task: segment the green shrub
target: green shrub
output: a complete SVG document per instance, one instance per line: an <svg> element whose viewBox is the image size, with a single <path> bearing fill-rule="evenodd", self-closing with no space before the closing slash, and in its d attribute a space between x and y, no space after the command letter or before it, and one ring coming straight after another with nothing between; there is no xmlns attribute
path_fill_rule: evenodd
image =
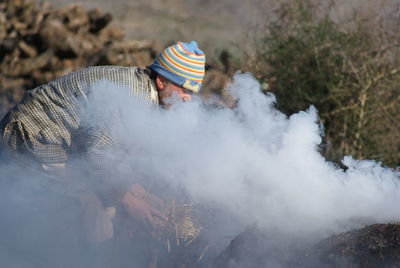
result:
<svg viewBox="0 0 400 268"><path fill-rule="evenodd" d="M398 47L386 33L385 29L377 24L373 30L354 19L351 27L336 23L327 16L317 15L314 9L305 2L296 1L291 4L282 7L280 20L269 23L263 36L257 39L255 53L248 65L250 70L265 84L269 85L266 90L271 91L277 96L278 108L288 115L307 108L312 104L317 107L321 120L324 124L326 132L324 153L329 160L338 161L342 156L350 154L359 159L375 159L391 166L400 166L400 108L398 104L400 99L400 65L394 60L399 56L397 52Z"/></svg>

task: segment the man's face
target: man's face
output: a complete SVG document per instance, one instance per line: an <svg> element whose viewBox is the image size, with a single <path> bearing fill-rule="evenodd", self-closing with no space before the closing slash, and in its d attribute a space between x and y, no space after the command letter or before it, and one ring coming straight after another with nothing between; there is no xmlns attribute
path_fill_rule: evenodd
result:
<svg viewBox="0 0 400 268"><path fill-rule="evenodd" d="M191 92L184 88L175 84L172 82L158 75L156 79L156 84L159 96L159 100L161 105L167 108L171 106L173 102L176 98L180 101L190 101L191 99Z"/></svg>

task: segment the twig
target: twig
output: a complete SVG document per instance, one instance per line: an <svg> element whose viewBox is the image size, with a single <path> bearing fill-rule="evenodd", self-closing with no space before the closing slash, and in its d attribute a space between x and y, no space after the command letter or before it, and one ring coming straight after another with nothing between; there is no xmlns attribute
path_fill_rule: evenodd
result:
<svg viewBox="0 0 400 268"><path fill-rule="evenodd" d="M202 258L203 258L205 254L208 249L208 245L207 245L200 256L199 257L197 261L196 260L196 264L198 264Z"/></svg>

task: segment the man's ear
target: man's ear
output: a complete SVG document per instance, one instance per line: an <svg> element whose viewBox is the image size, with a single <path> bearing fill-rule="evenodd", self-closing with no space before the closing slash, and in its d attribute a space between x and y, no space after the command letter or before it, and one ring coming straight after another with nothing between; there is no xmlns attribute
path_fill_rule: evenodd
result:
<svg viewBox="0 0 400 268"><path fill-rule="evenodd" d="M161 91L162 90L164 90L166 82L165 84L165 82L164 78L159 75L157 75L156 78L155 82L157 89Z"/></svg>

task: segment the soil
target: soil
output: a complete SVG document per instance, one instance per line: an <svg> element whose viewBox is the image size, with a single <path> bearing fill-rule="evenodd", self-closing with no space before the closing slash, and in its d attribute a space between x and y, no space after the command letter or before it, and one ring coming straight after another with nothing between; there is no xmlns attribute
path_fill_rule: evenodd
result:
<svg viewBox="0 0 400 268"><path fill-rule="evenodd" d="M244 267L249 268L254 267L282 267L289 268L293 267L322 268L348 267L355 268L392 267L400 267L400 223L392 223L390 224L373 224L360 229L350 231L333 235L313 245L309 245L282 233L271 230L267 231L262 231L256 227L249 228L232 240L230 244L219 256L215 261L214 267Z"/></svg>

